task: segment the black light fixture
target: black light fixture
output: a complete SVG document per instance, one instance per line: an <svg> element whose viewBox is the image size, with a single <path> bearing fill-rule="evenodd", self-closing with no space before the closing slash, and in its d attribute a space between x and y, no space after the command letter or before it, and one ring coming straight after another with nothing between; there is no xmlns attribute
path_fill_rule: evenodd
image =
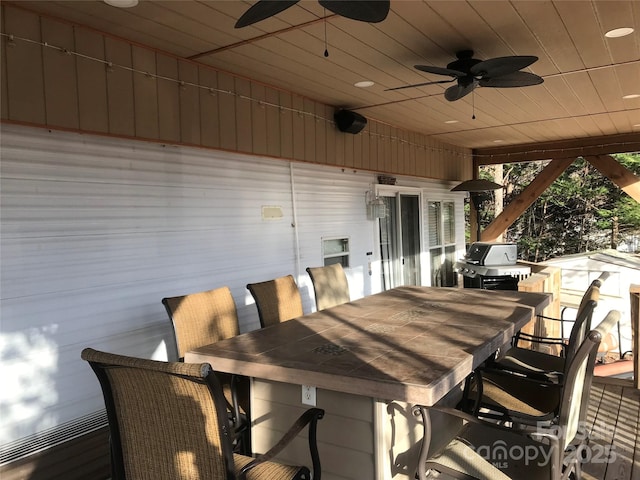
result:
<svg viewBox="0 0 640 480"><path fill-rule="evenodd" d="M480 215L480 205L482 201L482 193L485 192L497 190L502 188L504 186L492 181L483 179L473 179L471 180L467 180L452 188L451 191L464 191L469 192L470 199L476 211L477 233L476 241L479 241L481 236Z"/></svg>

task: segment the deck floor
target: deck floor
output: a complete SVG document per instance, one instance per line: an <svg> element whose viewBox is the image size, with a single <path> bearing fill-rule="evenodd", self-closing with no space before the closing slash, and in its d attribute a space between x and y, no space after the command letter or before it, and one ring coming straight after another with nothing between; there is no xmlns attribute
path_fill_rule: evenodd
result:
<svg viewBox="0 0 640 480"><path fill-rule="evenodd" d="M633 388L631 380L600 377L595 377L592 388L590 399L587 422L591 432L590 448L588 453L592 460L583 466L583 480L635 480L640 479L640 442L638 432L640 428L640 391Z"/></svg>

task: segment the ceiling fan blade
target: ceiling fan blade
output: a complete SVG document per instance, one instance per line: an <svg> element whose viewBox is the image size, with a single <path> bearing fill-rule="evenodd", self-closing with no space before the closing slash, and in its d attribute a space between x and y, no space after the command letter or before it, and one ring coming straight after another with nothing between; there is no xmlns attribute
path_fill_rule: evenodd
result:
<svg viewBox="0 0 640 480"><path fill-rule="evenodd" d="M413 67L423 72L441 75L445 75L453 77L462 77L466 75L466 73L456 70L446 68L442 67L421 65L416 65Z"/></svg>
<svg viewBox="0 0 640 480"><path fill-rule="evenodd" d="M527 67L537 61L539 57L533 56L511 56L507 57L499 57L479 62L471 67L470 71L475 77L491 78L510 74Z"/></svg>
<svg viewBox="0 0 640 480"><path fill-rule="evenodd" d="M540 84L544 82L543 78L537 75L531 73L518 71L507 75L504 75L494 78L479 79L479 85L483 87L506 88L531 86Z"/></svg>
<svg viewBox="0 0 640 480"><path fill-rule="evenodd" d="M377 23L383 21L388 15L390 8L390 0L319 0L320 5L338 15L355 20L372 23Z"/></svg>
<svg viewBox="0 0 640 480"><path fill-rule="evenodd" d="M445 91L445 96L446 100L450 101L450 102L458 100L463 97L470 93L475 87L475 82L472 82L465 86L458 84L448 88Z"/></svg>
<svg viewBox="0 0 640 480"><path fill-rule="evenodd" d="M418 87L435 84L449 83L453 81L455 81L455 79L452 79L448 80L434 81L421 83L408 85L397 87L385 89L384 91L391 91L409 88L413 88Z"/></svg>
<svg viewBox="0 0 640 480"><path fill-rule="evenodd" d="M259 0L254 4L236 21L235 28L241 28L250 25L268 18L277 14L296 4L300 0Z"/></svg>

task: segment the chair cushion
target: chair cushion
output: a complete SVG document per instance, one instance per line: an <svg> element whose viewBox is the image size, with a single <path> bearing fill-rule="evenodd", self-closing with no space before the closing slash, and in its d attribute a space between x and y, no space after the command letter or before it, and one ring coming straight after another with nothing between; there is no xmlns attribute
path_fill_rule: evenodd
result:
<svg viewBox="0 0 640 480"><path fill-rule="evenodd" d="M482 395L481 404L490 408L494 408L499 411L507 411L509 416L525 419L529 417L533 420L547 420L554 417L559 407L561 392L561 387L557 385L544 384L510 374L485 371L482 375ZM472 396L476 395L477 387L475 384L472 388Z"/></svg>

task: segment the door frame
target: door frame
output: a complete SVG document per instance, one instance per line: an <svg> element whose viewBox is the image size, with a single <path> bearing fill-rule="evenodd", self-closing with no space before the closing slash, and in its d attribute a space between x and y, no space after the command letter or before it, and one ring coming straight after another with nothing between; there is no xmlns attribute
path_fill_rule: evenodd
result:
<svg viewBox="0 0 640 480"><path fill-rule="evenodd" d="M373 190L376 196L383 197L397 197L402 194L417 196L419 205L418 206L419 250L420 285L430 285L430 274L428 258L428 251L425 251L424 205L424 196L423 189L417 187L413 187L393 185L375 185ZM378 291L384 291L384 286L381 280L382 272L381 266L382 262L380 251L380 220L376 219L374 226L375 251L374 258L379 267L378 272L379 273L377 282L378 286Z"/></svg>

